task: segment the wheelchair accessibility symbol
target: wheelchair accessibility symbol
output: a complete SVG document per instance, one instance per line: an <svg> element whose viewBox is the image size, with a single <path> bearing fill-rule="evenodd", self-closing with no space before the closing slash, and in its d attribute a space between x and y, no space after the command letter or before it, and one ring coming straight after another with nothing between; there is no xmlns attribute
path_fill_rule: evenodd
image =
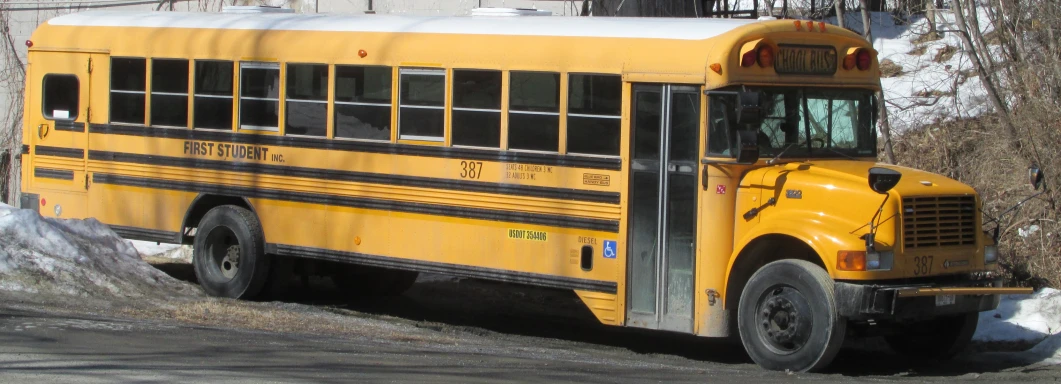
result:
<svg viewBox="0 0 1061 384"><path fill-rule="evenodd" d="M612 259L616 258L617 243L613 240L603 240L603 257Z"/></svg>

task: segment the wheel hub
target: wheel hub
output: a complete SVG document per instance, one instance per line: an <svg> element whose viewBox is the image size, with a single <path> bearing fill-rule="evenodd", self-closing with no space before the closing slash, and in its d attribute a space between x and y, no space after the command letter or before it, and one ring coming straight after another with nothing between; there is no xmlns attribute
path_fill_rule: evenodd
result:
<svg viewBox="0 0 1061 384"><path fill-rule="evenodd" d="M219 265L223 275L228 278L231 278L235 276L239 268L240 248L238 244L233 244L228 247L224 256Z"/></svg>
<svg viewBox="0 0 1061 384"><path fill-rule="evenodd" d="M760 329L760 335L769 347L779 353L785 354L797 351L808 341L812 329L809 318L810 314L808 305L805 298L797 291L788 287L770 290L759 305L758 322Z"/></svg>

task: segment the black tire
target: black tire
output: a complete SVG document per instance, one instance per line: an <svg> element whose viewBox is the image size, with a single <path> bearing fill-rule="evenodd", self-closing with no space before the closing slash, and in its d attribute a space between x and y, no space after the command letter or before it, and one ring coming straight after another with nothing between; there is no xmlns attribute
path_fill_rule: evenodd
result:
<svg viewBox="0 0 1061 384"><path fill-rule="evenodd" d="M833 281L824 269L810 262L799 260L782 260L768 264L755 272L743 290L738 307L738 327L742 343L750 357L759 365L769 370L804 372L822 370L833 360L843 341L846 329L846 321L838 315Z"/></svg>
<svg viewBox="0 0 1061 384"><path fill-rule="evenodd" d="M331 276L334 283L338 288L349 294L362 297L383 296L395 296L400 295L406 291L414 284L419 273L413 271L397 270L357 265L343 265Z"/></svg>
<svg viewBox="0 0 1061 384"><path fill-rule="evenodd" d="M269 275L270 259L264 252L264 235L260 222L252 212L242 207L226 205L213 208L207 212L199 224L194 240L193 257L194 270L200 284L207 293L213 296L246 299L252 298L260 292Z"/></svg>
<svg viewBox="0 0 1061 384"><path fill-rule="evenodd" d="M917 359L944 360L950 359L965 349L969 344L978 324L979 314L974 312L966 314L942 317L901 326L898 334L886 336L885 340L894 351L904 356Z"/></svg>

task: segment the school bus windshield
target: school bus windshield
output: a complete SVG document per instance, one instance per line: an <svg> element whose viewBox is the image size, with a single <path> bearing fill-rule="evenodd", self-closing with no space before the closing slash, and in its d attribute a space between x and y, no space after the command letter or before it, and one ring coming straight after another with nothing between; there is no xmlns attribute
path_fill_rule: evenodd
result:
<svg viewBox="0 0 1061 384"><path fill-rule="evenodd" d="M760 157L771 158L779 155L783 158L822 157L860 157L875 156L876 138L874 119L875 97L871 90L850 90L781 87L761 89L760 108L762 119L758 125L737 123L736 95L724 93L710 96L710 132L708 146L708 156L732 157L736 152L736 129L757 130Z"/></svg>

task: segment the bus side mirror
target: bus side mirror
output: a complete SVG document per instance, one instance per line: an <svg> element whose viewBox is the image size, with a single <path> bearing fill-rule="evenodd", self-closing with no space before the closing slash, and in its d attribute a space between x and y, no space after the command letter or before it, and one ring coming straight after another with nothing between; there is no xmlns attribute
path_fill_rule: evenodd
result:
<svg viewBox="0 0 1061 384"><path fill-rule="evenodd" d="M874 167L869 170L868 180L870 188L874 191L880 194L885 194L897 185L901 178L901 173L891 169L879 167Z"/></svg>
<svg viewBox="0 0 1061 384"><path fill-rule="evenodd" d="M760 102L760 92L738 92L737 115L737 123L740 125L745 125L749 124L758 126L762 121Z"/></svg>
<svg viewBox="0 0 1061 384"><path fill-rule="evenodd" d="M737 158L736 162L740 164L753 164L758 160L759 156L758 136L756 130L737 130Z"/></svg>
<svg viewBox="0 0 1061 384"><path fill-rule="evenodd" d="M1043 177L1043 173L1041 169L1036 165L1032 165L1029 169L1029 182L1033 185L1034 190L1038 190L1042 187Z"/></svg>

